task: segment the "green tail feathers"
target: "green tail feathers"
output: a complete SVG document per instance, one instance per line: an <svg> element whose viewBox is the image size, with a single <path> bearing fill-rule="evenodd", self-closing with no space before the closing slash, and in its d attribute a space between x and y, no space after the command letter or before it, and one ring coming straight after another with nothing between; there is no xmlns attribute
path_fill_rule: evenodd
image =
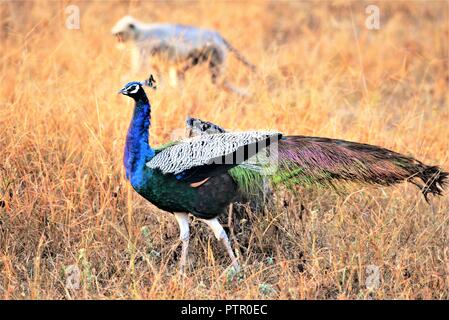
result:
<svg viewBox="0 0 449 320"><path fill-rule="evenodd" d="M235 167L229 172L240 187L243 193L250 195L257 195L263 188L264 181L268 181L273 186L279 185L292 186L296 185L307 186L314 185L335 187L335 183L348 182L387 186L407 181L411 182L420 188L427 202L428 194L441 195L448 182L449 174L436 166L429 166L411 157L405 156L387 149L376 146L340 140L324 138L299 136L287 136L280 140L278 146L277 170L271 175L265 176L261 173L241 166Z"/></svg>

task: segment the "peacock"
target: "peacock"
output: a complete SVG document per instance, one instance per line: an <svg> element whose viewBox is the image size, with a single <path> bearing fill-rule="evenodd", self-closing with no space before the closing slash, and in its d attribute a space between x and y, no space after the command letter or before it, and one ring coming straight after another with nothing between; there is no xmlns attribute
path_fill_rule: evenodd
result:
<svg viewBox="0 0 449 320"><path fill-rule="evenodd" d="M216 217L226 212L228 205L238 200L242 193L249 193L267 178L273 186L317 185L328 186L340 181L344 181L386 186L406 181L412 182L420 188L427 201L429 195L441 195L446 185L449 174L437 166L429 166L415 159L377 146L335 139L304 136L283 136L281 132L266 131L220 132L200 135L166 144L157 148L152 148L149 143L149 130L151 123L151 105L143 86L156 87L152 76L149 80L129 82L118 92L133 99L135 103L132 119L127 132L124 153L124 165L127 179L138 194L159 208L173 214L179 225L182 247L180 261L180 272L184 274L188 251L190 231L188 213L210 226L217 240L222 242L235 270L239 270L239 265L232 249L227 235ZM262 155L260 161L252 161Z"/></svg>

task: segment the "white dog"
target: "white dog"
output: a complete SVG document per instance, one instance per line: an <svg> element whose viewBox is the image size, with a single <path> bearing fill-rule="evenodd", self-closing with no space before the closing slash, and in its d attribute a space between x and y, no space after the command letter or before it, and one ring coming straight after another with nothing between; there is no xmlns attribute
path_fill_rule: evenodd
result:
<svg viewBox="0 0 449 320"><path fill-rule="evenodd" d="M132 71L135 75L139 71L149 72L150 65L157 72L161 71L155 63L155 58L170 65L169 76L171 86L177 86L178 77L183 78L186 71L196 65L207 62L211 75L212 82L240 95L246 95L243 91L231 85L222 77L228 52L233 52L238 59L246 66L255 72L255 66L248 61L216 31L197 28L190 26L171 24L145 24L130 16L125 16L116 23L111 32L121 44L128 41L133 42L132 65Z"/></svg>

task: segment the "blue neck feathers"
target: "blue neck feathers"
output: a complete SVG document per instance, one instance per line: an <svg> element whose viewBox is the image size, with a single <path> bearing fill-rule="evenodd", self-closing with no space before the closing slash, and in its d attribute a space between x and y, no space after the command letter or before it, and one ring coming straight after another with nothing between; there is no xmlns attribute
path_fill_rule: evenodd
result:
<svg viewBox="0 0 449 320"><path fill-rule="evenodd" d="M127 134L124 155L124 164L126 171L126 176L130 181L133 186L140 183L143 178L144 171L146 162L150 160L155 154L149 143L149 134L151 106L145 92L144 94L134 98L135 102L135 106L133 116Z"/></svg>

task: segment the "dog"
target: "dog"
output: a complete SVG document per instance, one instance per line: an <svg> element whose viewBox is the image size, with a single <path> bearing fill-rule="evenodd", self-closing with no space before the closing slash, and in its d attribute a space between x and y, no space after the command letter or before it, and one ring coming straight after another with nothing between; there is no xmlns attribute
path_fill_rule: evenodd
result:
<svg viewBox="0 0 449 320"><path fill-rule="evenodd" d="M131 16L125 16L116 23L111 31L118 41L122 44L131 42L133 46L132 51L132 73L134 74L152 67L160 75L160 68L155 62L160 61L170 65L169 73L170 85L176 86L179 79L183 79L185 72L197 65L207 62L212 83L242 96L248 95L243 90L235 87L226 80L223 75L226 65L227 54L232 51L236 58L252 71L256 72L256 67L252 64L235 48L216 31L198 28L191 26L176 24L161 24L157 23L147 24L140 21ZM150 60L154 62L149 65Z"/></svg>

